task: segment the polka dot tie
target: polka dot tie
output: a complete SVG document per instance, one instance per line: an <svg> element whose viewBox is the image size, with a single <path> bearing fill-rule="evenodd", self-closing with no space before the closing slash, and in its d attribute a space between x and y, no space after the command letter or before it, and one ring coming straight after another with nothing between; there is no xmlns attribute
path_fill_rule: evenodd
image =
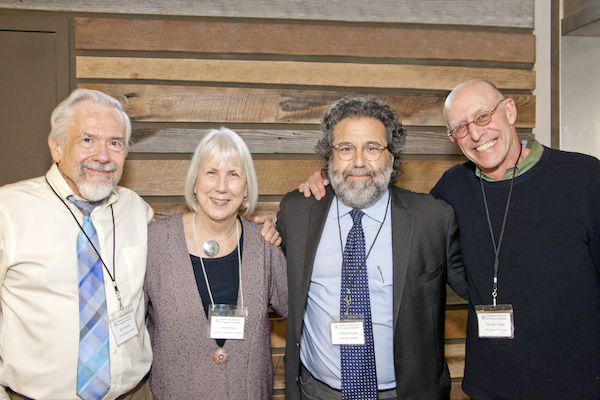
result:
<svg viewBox="0 0 600 400"><path fill-rule="evenodd" d="M349 315L362 315L364 322L365 345L341 345L341 358L342 394L343 400L358 399L377 399L378 395L371 314L369 291L365 261L365 239L361 221L364 214L361 210L352 209L350 213L353 220L353 226L348 235L344 252L344 263L346 268L342 267L342 273L340 313L343 319L346 312L348 288L350 287L350 300Z"/></svg>

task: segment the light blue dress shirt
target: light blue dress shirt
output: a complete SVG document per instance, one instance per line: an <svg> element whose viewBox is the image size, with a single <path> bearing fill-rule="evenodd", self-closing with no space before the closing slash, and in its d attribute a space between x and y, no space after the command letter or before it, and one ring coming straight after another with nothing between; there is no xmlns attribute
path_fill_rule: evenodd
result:
<svg viewBox="0 0 600 400"><path fill-rule="evenodd" d="M349 212L351 208L334 198L328 213L323 232L316 254L308 295L301 340L300 355L302 363L319 380L336 389L341 389L340 347L331 345L330 324L331 318L340 319L340 295L342 264L342 254L348 234L353 224ZM393 267L391 217L391 203L380 234L374 244L375 238L385 216L389 198L389 190L375 203L363 210L362 224L365 235L366 253L374 245L366 261L371 307L378 386L379 391L396 388L394 365L393 344ZM338 223L338 203L339 205L339 221L341 229L341 244Z"/></svg>

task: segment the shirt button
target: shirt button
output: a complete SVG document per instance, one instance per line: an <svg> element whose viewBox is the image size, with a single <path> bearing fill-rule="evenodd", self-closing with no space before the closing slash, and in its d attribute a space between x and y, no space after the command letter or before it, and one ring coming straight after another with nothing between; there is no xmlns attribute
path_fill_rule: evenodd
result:
<svg viewBox="0 0 600 400"><path fill-rule="evenodd" d="M298 350L299 348L300 350L300 345L298 341L296 344Z"/></svg>

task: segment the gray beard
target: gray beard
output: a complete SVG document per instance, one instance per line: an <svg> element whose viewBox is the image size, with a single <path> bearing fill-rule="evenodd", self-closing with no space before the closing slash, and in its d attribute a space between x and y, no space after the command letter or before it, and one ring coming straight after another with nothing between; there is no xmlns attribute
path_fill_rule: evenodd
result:
<svg viewBox="0 0 600 400"><path fill-rule="evenodd" d="M109 196L114 187L116 186L120 179L121 175L121 171L117 171L117 167L112 164L105 164L90 162L84 162L80 167L80 172L77 183L77 187L83 199L93 202L102 200ZM86 175L84 167L97 169L98 170L114 171L112 179L95 179Z"/></svg>
<svg viewBox="0 0 600 400"><path fill-rule="evenodd" d="M333 169L333 163L329 162L328 173L333 189L340 200L347 206L358 209L362 209L366 208L377 201L384 194L388 188L391 177L393 160L390 156L390 160L384 168L378 171L373 171L366 168L356 168L343 172ZM368 175L372 178L370 182L355 182L349 183L347 180L348 176L357 174L364 175Z"/></svg>

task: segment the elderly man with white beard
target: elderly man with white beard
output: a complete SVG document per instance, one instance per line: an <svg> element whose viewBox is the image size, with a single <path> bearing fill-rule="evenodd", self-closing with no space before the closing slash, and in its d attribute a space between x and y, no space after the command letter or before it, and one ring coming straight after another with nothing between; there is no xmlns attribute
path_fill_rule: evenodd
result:
<svg viewBox="0 0 600 400"><path fill-rule="evenodd" d="M121 176L131 131L129 119L118 101L100 92L78 88L55 109L51 118L52 129L48 141L54 163L45 176L0 187L0 373L0 399L152 399L146 379L152 360L150 341L144 322L145 314L142 289L145 275L147 243L147 223L152 219L152 211L148 204L130 190L116 186Z"/></svg>
<svg viewBox="0 0 600 400"><path fill-rule="evenodd" d="M288 264L289 304L286 351L286 399L416 399L449 398L450 380L443 347L446 282L459 294L465 296L467 290L454 211L448 204L429 195L412 193L394 186L400 173L400 156L405 144L406 132L393 109L379 100L347 97L334 104L320 119L323 136L314 149L325 158L325 166L332 183L321 202L296 191L288 193L281 202L277 223Z"/></svg>

